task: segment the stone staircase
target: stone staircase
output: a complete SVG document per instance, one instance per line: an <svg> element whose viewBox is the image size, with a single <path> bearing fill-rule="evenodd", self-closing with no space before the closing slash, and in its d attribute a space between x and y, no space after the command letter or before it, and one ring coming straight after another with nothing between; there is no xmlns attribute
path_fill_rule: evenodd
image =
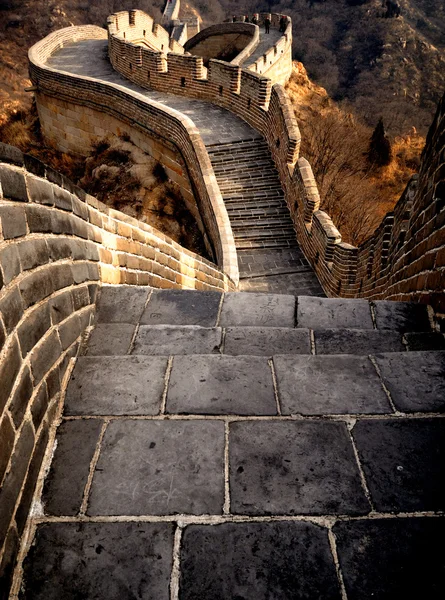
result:
<svg viewBox="0 0 445 600"><path fill-rule="evenodd" d="M240 289L246 291L272 291L276 293L289 293L323 296L323 291L298 245L296 235L279 179L278 173L265 140L260 138L254 140L234 141L222 144L206 145L213 168L226 206L234 237L237 250L240 275Z"/></svg>
<svg viewBox="0 0 445 600"><path fill-rule="evenodd" d="M445 491L440 484L445 460L445 364L445 337L432 329L425 305L265 294L180 291L108 286L102 288L95 327L72 373L51 466L43 488L41 512L34 517L35 539L24 562L23 600L91 598L166 600L248 600L321 598L329 600L375 598L441 598L442 589L440 548L445 532Z"/></svg>

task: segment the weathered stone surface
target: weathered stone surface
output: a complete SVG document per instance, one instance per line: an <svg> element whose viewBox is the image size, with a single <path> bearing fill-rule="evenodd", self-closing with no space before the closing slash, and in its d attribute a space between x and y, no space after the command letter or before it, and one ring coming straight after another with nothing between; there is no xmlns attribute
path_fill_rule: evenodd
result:
<svg viewBox="0 0 445 600"><path fill-rule="evenodd" d="M167 412L171 413L192 414L229 414L252 415L274 415L277 411L271 372L266 358L255 357L199 356L178 356L173 359L173 364L167 396Z"/></svg>
<svg viewBox="0 0 445 600"><path fill-rule="evenodd" d="M27 177L28 190L31 201L41 204L54 205L54 189L57 189L50 182L32 177Z"/></svg>
<svg viewBox="0 0 445 600"><path fill-rule="evenodd" d="M409 351L436 351L445 350L445 335L437 332L413 332L411 333L406 333L405 337Z"/></svg>
<svg viewBox="0 0 445 600"><path fill-rule="evenodd" d="M330 414L385 413L392 412L389 402L375 368L367 357L344 355L340 356L275 356L273 360L275 366L280 402L283 414Z"/></svg>
<svg viewBox="0 0 445 600"><path fill-rule="evenodd" d="M10 283L13 279L19 275L21 271L21 268L17 246L14 244L10 244L2 249L0 252L0 266L3 273L3 280L6 285Z"/></svg>
<svg viewBox="0 0 445 600"><path fill-rule="evenodd" d="M338 522L333 528L337 541L337 549L348 599L355 600L374 598L385 600L394 600L400 598L438 600L443 599L443 583L445 574L443 544L445 533L445 518L400 518L396 519L380 519L365 521Z"/></svg>
<svg viewBox="0 0 445 600"><path fill-rule="evenodd" d="M13 287L0 301L0 311L2 315L6 330L8 334L14 329L20 320L23 314L23 302L18 287Z"/></svg>
<svg viewBox="0 0 445 600"><path fill-rule="evenodd" d="M28 404L33 392L33 387L30 374L29 367L25 366L21 373L19 381L15 388L14 392L12 396L9 408L16 427L19 427L27 408Z"/></svg>
<svg viewBox="0 0 445 600"><path fill-rule="evenodd" d="M353 299L323 298L299 296L297 304L297 326L315 329L345 328L358 329L373 329L373 325L369 303L367 300Z"/></svg>
<svg viewBox="0 0 445 600"><path fill-rule="evenodd" d="M98 322L110 323L115 322L134 323L138 323L143 311L150 289L133 286L129 287L109 286L103 286L101 292L98 306L97 317Z"/></svg>
<svg viewBox="0 0 445 600"><path fill-rule="evenodd" d="M359 420L353 430L353 434L374 505L378 511L424 511L445 510L445 489L443 485L445 457L445 422L441 419L405 419L403 420Z"/></svg>
<svg viewBox="0 0 445 600"><path fill-rule="evenodd" d="M445 352L412 352L404 354L382 354L375 357L386 386L390 392L394 404L399 411L412 412L445 412Z"/></svg>
<svg viewBox="0 0 445 600"><path fill-rule="evenodd" d="M45 513L51 515L59 515L74 516L80 511L85 486L88 478L90 463L94 453L102 425L102 420L74 420L62 423L57 432L57 445L49 473L45 481L42 499L44 506Z"/></svg>
<svg viewBox="0 0 445 600"><path fill-rule="evenodd" d="M206 327L214 327L217 323L218 310L221 299L221 293L217 292L207 291L200 292L189 290L155 290L152 294L142 317L141 324L158 325L164 324L177 325L196 325Z"/></svg>
<svg viewBox="0 0 445 600"><path fill-rule="evenodd" d="M14 200L27 202L28 198L24 175L23 172L3 166L0 166L0 174L1 188L4 198Z"/></svg>
<svg viewBox="0 0 445 600"><path fill-rule="evenodd" d="M46 240L40 239L32 239L34 240L24 241L19 246L19 253L22 269L25 271L47 263L49 259L49 254Z"/></svg>
<svg viewBox="0 0 445 600"><path fill-rule="evenodd" d="M173 549L173 525L169 523L55 523L39 525L36 540L25 563L23 599L44 600L77 600L81 598L103 598L125 600L144 598L148 600L169 600L169 586Z"/></svg>
<svg viewBox="0 0 445 600"><path fill-rule="evenodd" d="M101 454L93 480L88 515L151 515L183 513L200 514L221 514L224 500L224 423L213 421L143 421L119 420L110 423L103 441Z"/></svg>
<svg viewBox="0 0 445 600"><path fill-rule="evenodd" d="M213 600L217 598L221 600L245 599L266 600L272 599L289 600L308 598L322 598L326 600L339 600L341 596L328 540L327 530L312 524L286 521L262 523L229 523L212 526L191 525L184 530L181 558L180 600Z"/></svg>
<svg viewBox="0 0 445 600"><path fill-rule="evenodd" d="M9 530L6 538L4 542L4 549L0 564L0 580L2 584L2 588L0 588L0 600L7 600L9 595L9 588L12 582L16 556L18 551L20 542L18 534L15 527L13 525Z"/></svg>
<svg viewBox="0 0 445 600"><path fill-rule="evenodd" d="M220 320L220 325L224 327L237 326L280 327L294 327L295 321L295 297L288 295L281 295L237 292L233 293L225 294L222 309Z"/></svg>
<svg viewBox="0 0 445 600"><path fill-rule="evenodd" d="M336 422L284 421L233 422L230 426L229 444L231 511L236 514L260 515L277 514L289 515L300 514L366 514L370 508L361 486L358 468L345 424Z"/></svg>
<svg viewBox="0 0 445 600"><path fill-rule="evenodd" d="M218 352L222 341L222 330L219 328L207 328L196 326L182 326L184 327L166 325L154 326L141 325L135 338L134 347L131 354L168 355L191 354L209 354Z"/></svg>
<svg viewBox="0 0 445 600"><path fill-rule="evenodd" d="M316 351L317 354L350 354L363 355L380 352L401 352L405 350L402 340L402 334L397 332L387 331L364 330L352 329L328 329L324 330L315 330L314 334Z"/></svg>
<svg viewBox="0 0 445 600"><path fill-rule="evenodd" d="M116 355L124 355L128 353L135 329L135 325L130 323L98 323L95 327L88 341L88 355L107 355L111 356Z"/></svg>
<svg viewBox="0 0 445 600"><path fill-rule="evenodd" d="M39 431L38 430L47 410L49 400L47 388L45 381L43 383L38 390L33 400L31 407L31 413L35 431Z"/></svg>
<svg viewBox="0 0 445 600"><path fill-rule="evenodd" d="M1 383L0 388L0 411L1 413L9 398L10 393L13 387L21 366L21 358L18 341L14 338L5 351L3 359L0 363L0 379Z"/></svg>
<svg viewBox="0 0 445 600"><path fill-rule="evenodd" d="M18 329L18 336L23 358L29 353L45 334L51 326L50 312L48 304L44 303L31 312L27 313L24 320Z"/></svg>
<svg viewBox="0 0 445 600"><path fill-rule="evenodd" d="M83 329L81 326L79 315L73 313L68 319L61 323L58 329L60 341L61 341L62 349L65 350L74 343L74 342L80 335Z"/></svg>
<svg viewBox="0 0 445 600"><path fill-rule="evenodd" d="M27 231L25 212L22 206L16 206L4 205L0 207L0 216L3 235L4 239L12 239L26 235Z"/></svg>
<svg viewBox="0 0 445 600"><path fill-rule="evenodd" d="M36 383L42 380L43 378L53 365L60 357L62 353L61 345L58 337L56 331L52 330L48 336L31 354L31 368L34 379Z"/></svg>
<svg viewBox="0 0 445 600"><path fill-rule="evenodd" d="M25 308L27 308L47 297L54 291L56 282L53 279L53 269L49 269L40 270L27 275L25 278L20 281L19 286Z"/></svg>
<svg viewBox="0 0 445 600"><path fill-rule="evenodd" d="M79 357L67 391L65 411L67 415L153 415L159 412L162 394L164 387L164 376L167 365L167 358L138 356L114 357L87 357Z"/></svg>
<svg viewBox="0 0 445 600"><path fill-rule="evenodd" d="M377 301L373 303L375 312L377 328L403 332L430 331L431 328L428 317L427 306L423 304L419 304L404 302L382 301Z"/></svg>
<svg viewBox="0 0 445 600"><path fill-rule="evenodd" d="M224 348L224 353L232 355L247 355L270 356L274 354L310 354L311 349L309 329L298 329L267 327L234 327L226 329Z"/></svg>
<svg viewBox="0 0 445 600"><path fill-rule="evenodd" d="M4 475L11 455L14 443L15 438L15 434L11 420L8 414L5 413L0 423L0 438L2 445L2 451L0 454L0 486Z"/></svg>
<svg viewBox="0 0 445 600"><path fill-rule="evenodd" d="M71 291L66 291L58 294L50 299L48 303L50 310L52 323L57 324L69 317L74 311L73 299L73 295Z"/></svg>

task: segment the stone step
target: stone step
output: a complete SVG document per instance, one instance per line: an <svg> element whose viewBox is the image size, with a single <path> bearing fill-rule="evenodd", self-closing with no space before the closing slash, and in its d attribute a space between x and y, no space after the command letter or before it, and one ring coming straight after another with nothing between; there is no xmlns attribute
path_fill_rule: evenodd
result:
<svg viewBox="0 0 445 600"><path fill-rule="evenodd" d="M279 199L285 203L284 195L281 189L271 189L269 190L245 190L241 192L236 192L232 193L226 192L224 194L224 201L228 204L232 202L236 202L245 201L253 203L257 201L268 200L274 200Z"/></svg>
<svg viewBox="0 0 445 600"><path fill-rule="evenodd" d="M270 210L284 210L288 211L287 205L284 199L274 196L270 198L255 199L245 200L235 199L235 200L224 198L227 210L229 214L234 213L234 214L246 212L253 212L254 215L258 211L259 214L265 214Z"/></svg>
<svg viewBox="0 0 445 600"><path fill-rule="evenodd" d="M286 206L277 206L279 207L267 208L254 208L246 207L243 209L235 209L231 207L228 211L229 218L234 227L237 223L239 220L251 222L253 225L258 220L280 219L287 224L289 223L289 213Z"/></svg>
<svg viewBox="0 0 445 600"><path fill-rule="evenodd" d="M266 235L274 235L273 232L284 233L290 237L295 237L295 233L293 227L289 225L289 221L286 215L284 217L277 215L277 216L268 218L252 217L247 217L239 219L234 219L232 223L232 228L235 238L245 235L246 238L257 237L259 234L262 238L264 230Z"/></svg>
<svg viewBox="0 0 445 600"><path fill-rule="evenodd" d="M265 162L268 164L275 165L268 150L259 150L250 150L231 153L215 155L209 154L209 157L213 165L217 167L231 166L235 167L240 164L255 163L256 161Z"/></svg>
<svg viewBox="0 0 445 600"><path fill-rule="evenodd" d="M216 173L217 180L220 186L232 182L241 182L247 186L250 182L264 181L264 180L276 183L279 185L279 179L277 171L271 168L270 169L252 170L247 171L241 170L237 171L233 170L228 172L225 175Z"/></svg>
<svg viewBox="0 0 445 600"><path fill-rule="evenodd" d="M268 146L266 141L262 139L258 139L251 141L242 141L238 142L236 141L223 144L211 145L206 146L208 152L211 157L217 157L221 155L233 155L233 153L252 152L259 152L261 151L270 154Z"/></svg>
<svg viewBox="0 0 445 600"><path fill-rule="evenodd" d="M274 249L272 250L283 249L290 249L299 247L297 242L295 239L294 241L286 238L281 239L272 239L242 240L236 240L236 246L237 250Z"/></svg>
<svg viewBox="0 0 445 600"><path fill-rule="evenodd" d="M240 157L236 160L230 161L225 161L217 162L211 161L216 175L234 172L242 172L246 170L257 172L266 169L276 169L274 163L269 156L262 157L244 158Z"/></svg>

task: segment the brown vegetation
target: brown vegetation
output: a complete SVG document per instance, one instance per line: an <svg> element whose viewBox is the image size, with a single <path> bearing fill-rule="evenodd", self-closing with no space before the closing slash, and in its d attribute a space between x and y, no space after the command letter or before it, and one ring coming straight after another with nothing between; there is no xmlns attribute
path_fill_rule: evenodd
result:
<svg viewBox="0 0 445 600"><path fill-rule="evenodd" d="M370 236L387 212L392 210L413 173L417 171L420 156L425 140L413 131L406 135L398 137L393 141L392 158L388 166L376 167L367 160L369 144L373 130L359 121L354 115L339 108L329 97L326 91L309 80L304 66L300 63L294 63L294 71L287 87L302 134L301 154L311 162L321 197L321 208L329 213L346 242L357 245Z"/></svg>

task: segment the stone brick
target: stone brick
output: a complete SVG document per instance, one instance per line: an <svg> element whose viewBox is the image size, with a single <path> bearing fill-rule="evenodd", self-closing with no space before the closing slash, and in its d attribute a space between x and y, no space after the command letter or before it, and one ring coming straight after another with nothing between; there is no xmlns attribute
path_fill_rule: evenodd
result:
<svg viewBox="0 0 445 600"><path fill-rule="evenodd" d="M136 327L134 324L126 323L98 323L95 327L88 341L88 355L92 356L105 355L127 355Z"/></svg>
<svg viewBox="0 0 445 600"><path fill-rule="evenodd" d="M159 413L164 385L164 377L167 366L167 359L158 357L129 356L115 357L92 357L88 356L78 358L67 392L65 407L66 415L154 415Z"/></svg>
<svg viewBox="0 0 445 600"><path fill-rule="evenodd" d="M326 600L340 600L341 596L329 544L327 530L313 524L285 521L261 523L228 523L217 525L192 525L185 528L181 551L180 600L215 600L228 600L246 598L246 591L251 590L256 599L322 598Z"/></svg>
<svg viewBox="0 0 445 600"><path fill-rule="evenodd" d="M19 327L17 332L23 358L29 353L45 334L51 326L50 313L48 303L44 303L44 304L31 311L26 313L25 318Z"/></svg>
<svg viewBox="0 0 445 600"><path fill-rule="evenodd" d="M71 211L73 210L73 201L72 203L73 198L71 194L67 191L58 187L54 187L54 203L56 207L62 210Z"/></svg>
<svg viewBox="0 0 445 600"><path fill-rule="evenodd" d="M389 402L376 372L368 357L344 356L274 356L273 360L275 366L280 403L283 414L295 414L316 415L328 414L387 413L392 412Z"/></svg>
<svg viewBox="0 0 445 600"><path fill-rule="evenodd" d="M52 214L50 209L42 206L31 205L26 207L26 213L28 225L30 233L53 233Z"/></svg>
<svg viewBox="0 0 445 600"><path fill-rule="evenodd" d="M13 338L2 355L0 362L0 379L1 383L0 388L0 415L7 402L21 366L21 358L18 341L14 338Z"/></svg>
<svg viewBox="0 0 445 600"><path fill-rule="evenodd" d="M36 383L40 382L53 365L60 357L62 353L62 349L57 334L53 329L45 341L35 348L31 355L31 368L34 379Z"/></svg>
<svg viewBox="0 0 445 600"><path fill-rule="evenodd" d="M28 201L28 196L26 187L24 174L22 172L6 166L0 166L0 176L1 188L4 198L26 202Z"/></svg>
<svg viewBox="0 0 445 600"><path fill-rule="evenodd" d="M0 157L2 161L16 165L22 167L24 163L24 156L22 151L15 147L4 143L0 141Z"/></svg>
<svg viewBox="0 0 445 600"><path fill-rule="evenodd" d="M184 327L165 325L153 326L141 325L135 338L132 354L156 355L201 354L206 354L217 353L222 342L222 332L221 328L207 328L196 326L184 326Z"/></svg>
<svg viewBox="0 0 445 600"><path fill-rule="evenodd" d="M1 229L3 234L4 239L11 239L20 237L26 235L27 231L27 226L25 212L22 206L18 206L2 205L0 209Z"/></svg>
<svg viewBox="0 0 445 600"><path fill-rule="evenodd" d="M228 414L251 415L275 415L277 411L271 372L266 358L258 357L245 357L236 358L225 356L175 356L173 363L167 397L167 412L172 414L176 413L185 414Z"/></svg>
<svg viewBox="0 0 445 600"><path fill-rule="evenodd" d="M174 526L170 523L127 523L56 523L40 525L37 530L35 543L32 547L24 566L25 571L23 599L44 600L74 600L76 594L86 598L114 598L117 593L119 598L156 598L156 600L170 600L169 586L173 557L173 537ZM70 575L60 569L60 565L70 564ZM109 575L116 571L116 565L120 565L118 579Z"/></svg>
<svg viewBox="0 0 445 600"><path fill-rule="evenodd" d="M345 328L360 329L373 329L373 325L369 303L365 300L353 300L333 298L300 297L298 298L297 317L297 326L315 329Z"/></svg>
<svg viewBox="0 0 445 600"><path fill-rule="evenodd" d="M23 302L18 287L13 287L0 301L0 309L7 334L9 334L16 326L22 317L23 313Z"/></svg>
<svg viewBox="0 0 445 600"><path fill-rule="evenodd" d="M99 322L110 323L114 322L137 323L141 316L148 297L149 290L147 288L110 286L104 286L101 290L98 307L97 318Z"/></svg>
<svg viewBox="0 0 445 600"><path fill-rule="evenodd" d="M88 286L82 285L84 286L79 286L75 288L71 291L74 309L75 311L82 309L90 304L90 299Z"/></svg>
<svg viewBox="0 0 445 600"><path fill-rule="evenodd" d="M20 426L30 401L33 391L33 386L28 366L25 366L22 371L17 385L12 396L9 408L16 428Z"/></svg>
<svg viewBox="0 0 445 600"><path fill-rule="evenodd" d="M445 412L445 352L410 352L401 354L384 354L376 356L376 360L382 375L383 380L390 393L395 406L398 410L406 412Z"/></svg>
<svg viewBox="0 0 445 600"><path fill-rule="evenodd" d="M31 413L35 431L38 431L46 412L49 402L47 386L45 380L38 389L31 405Z"/></svg>
<svg viewBox="0 0 445 600"><path fill-rule="evenodd" d="M58 332L59 332L59 336L63 350L65 350L74 343L74 342L80 335L82 330L80 320L78 314L72 314L69 318L59 325Z"/></svg>
<svg viewBox="0 0 445 600"><path fill-rule="evenodd" d="M398 332L386 331L344 329L326 329L324 330L316 330L314 333L316 352L318 354L338 354L365 355L378 352L399 352L405 350L402 340L402 334Z"/></svg>
<svg viewBox="0 0 445 600"><path fill-rule="evenodd" d="M38 477L48 443L49 436L48 433L48 425L42 428L36 443L29 467L28 472L15 518L19 534L20 536L22 534L28 517Z"/></svg>
<svg viewBox="0 0 445 600"><path fill-rule="evenodd" d="M21 268L17 246L16 244L10 244L2 249L0 252L0 263L1 269L3 273L3 280L6 286L15 278L20 274Z"/></svg>
<svg viewBox="0 0 445 600"><path fill-rule="evenodd" d="M22 270L30 270L47 263L49 259L49 254L46 240L40 239L34 239L36 240L23 241L18 247Z"/></svg>
<svg viewBox="0 0 445 600"><path fill-rule="evenodd" d="M437 484L443 479L443 467L445 460L445 423L443 419L400 419L396 420L359 420L352 431L373 502L379 512L443 511L445 506L445 487Z"/></svg>
<svg viewBox="0 0 445 600"><path fill-rule="evenodd" d="M57 189L51 183L44 180L31 177L27 177L27 181L29 197L31 201L36 203L50 205L50 206L54 205L54 189Z"/></svg>
<svg viewBox="0 0 445 600"><path fill-rule="evenodd" d="M247 293L237 292L239 293L226 294L224 298L220 321L220 325L224 327L237 326L280 327L294 327L295 321L295 297L293 296L267 294Z"/></svg>
<svg viewBox="0 0 445 600"><path fill-rule="evenodd" d="M224 501L224 423L216 421L195 421L115 420L110 423L102 443L102 449L93 481L88 515L117 515L206 514L221 514Z"/></svg>
<svg viewBox="0 0 445 600"><path fill-rule="evenodd" d="M60 516L60 515L73 516L77 515L81 507L85 485L88 479L90 463L95 451L102 425L102 420L76 420L62 423L57 432L57 445L48 475L45 481L42 498L46 514Z"/></svg>
<svg viewBox="0 0 445 600"><path fill-rule="evenodd" d="M73 298L73 291L66 291L58 294L54 296L50 299L48 303L51 316L51 320L53 325L57 324L69 317L73 313L74 309Z"/></svg>
<svg viewBox="0 0 445 600"><path fill-rule="evenodd" d="M377 328L380 329L388 329L394 331L408 332L425 331L430 331L431 327L429 321L426 305L402 302L376 301L374 304Z"/></svg>
<svg viewBox="0 0 445 600"><path fill-rule="evenodd" d="M49 268L44 270L35 272L27 276L20 282L19 286L25 308L27 308L37 303L47 297L51 295L54 289L54 282L53 278L54 270Z"/></svg>
<svg viewBox="0 0 445 600"><path fill-rule="evenodd" d="M410 351L436 351L445 350L445 337L443 334L436 332L413 332L411 333L406 333L404 336Z"/></svg>
<svg viewBox="0 0 445 600"><path fill-rule="evenodd" d="M274 354L310 354L311 350L310 335L308 329L298 329L267 327L235 327L226 329L224 347L224 354L239 355L247 355L270 356Z"/></svg>
<svg viewBox="0 0 445 600"><path fill-rule="evenodd" d="M9 527L27 470L34 446L34 434L32 426L29 422L25 422L20 432L19 437L15 446L10 469L4 480L0 493L0 539L4 539Z"/></svg>
<svg viewBox="0 0 445 600"><path fill-rule="evenodd" d="M7 412L5 412L0 423L0 438L2 445L2 451L0 454L0 486L7 468L14 444L15 438L15 432L10 418Z"/></svg>
<svg viewBox="0 0 445 600"><path fill-rule="evenodd" d="M16 558L19 548L19 537L15 527L11 525L4 543L4 549L2 558L0 562L0 580L2 583L0 590L0 600L8 600L10 586L12 581Z"/></svg>
<svg viewBox="0 0 445 600"><path fill-rule="evenodd" d="M158 325L162 324L181 325L197 325L207 327L212 327L216 326L219 305L221 300L221 293L217 292L198 292L190 290L155 290L152 294L143 315L141 319L142 324Z"/></svg>
<svg viewBox="0 0 445 600"><path fill-rule="evenodd" d="M45 177L45 164L35 157L28 154L24 154L24 164L26 171L34 174L41 178ZM29 177L26 178L29 179Z"/></svg>
<svg viewBox="0 0 445 600"><path fill-rule="evenodd" d="M337 549L348 600L361 600L365 598L395 599L397 598L439 600L443 599L443 551L439 550L445 533L445 518L407 518L360 520L345 522L338 522L333 529L337 543Z"/></svg>
<svg viewBox="0 0 445 600"><path fill-rule="evenodd" d="M235 514L260 515L336 514L366 514L370 508L360 482L359 472L345 423L313 421L262 421L234 423L230 425L229 448L231 511Z"/></svg>

